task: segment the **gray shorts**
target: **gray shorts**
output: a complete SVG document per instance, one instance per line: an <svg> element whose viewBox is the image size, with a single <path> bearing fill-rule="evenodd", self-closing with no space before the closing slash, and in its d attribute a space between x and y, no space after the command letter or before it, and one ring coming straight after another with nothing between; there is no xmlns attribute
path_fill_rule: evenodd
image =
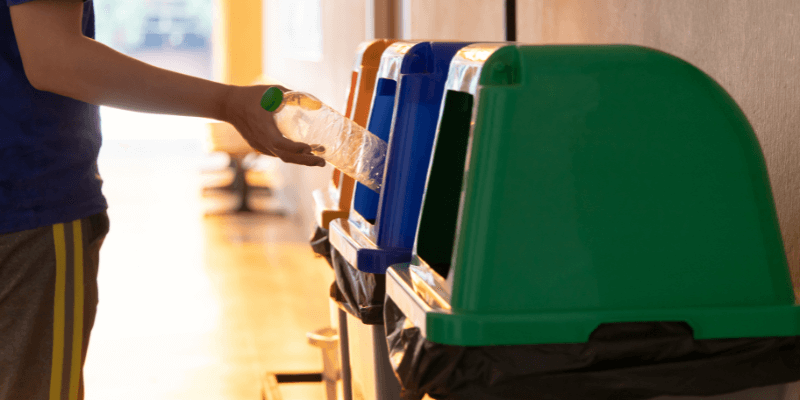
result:
<svg viewBox="0 0 800 400"><path fill-rule="evenodd" d="M30 230L0 235L0 400L83 400L83 379L82 370L91 329L93 325L98 301L97 278L99 251L109 227L107 213L102 213L84 219Z"/></svg>

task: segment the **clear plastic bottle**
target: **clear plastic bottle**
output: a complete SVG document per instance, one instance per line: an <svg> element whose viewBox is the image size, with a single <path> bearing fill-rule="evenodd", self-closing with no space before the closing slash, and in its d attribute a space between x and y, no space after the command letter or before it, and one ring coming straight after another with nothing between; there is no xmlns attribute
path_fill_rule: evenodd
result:
<svg viewBox="0 0 800 400"><path fill-rule="evenodd" d="M387 151L387 143L354 122L307 93L292 91L284 93L274 86L265 92L261 101L262 108L275 113L274 118L278 128L284 136L294 141L306 143L312 146L312 153L321 157L344 173L378 193L383 180L384 165Z"/></svg>

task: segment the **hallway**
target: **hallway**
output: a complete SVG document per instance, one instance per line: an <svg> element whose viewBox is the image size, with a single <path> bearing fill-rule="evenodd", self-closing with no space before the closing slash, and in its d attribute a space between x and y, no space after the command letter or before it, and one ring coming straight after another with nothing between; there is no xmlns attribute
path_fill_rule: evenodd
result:
<svg viewBox="0 0 800 400"><path fill-rule="evenodd" d="M266 372L317 372L321 370L321 352L306 343L305 333L329 325L327 294L333 275L324 260L314 257L307 242L308 232L300 232L296 218L270 216L266 214L202 216L210 201L201 197L201 169L207 160L200 140L181 138L174 140L106 140L98 165L105 181L104 189L110 205L111 230L102 250L99 278L100 303L85 366L87 400L129 399L170 400L261 400L261 380ZM324 398L322 384L285 384L280 386L285 400Z"/></svg>

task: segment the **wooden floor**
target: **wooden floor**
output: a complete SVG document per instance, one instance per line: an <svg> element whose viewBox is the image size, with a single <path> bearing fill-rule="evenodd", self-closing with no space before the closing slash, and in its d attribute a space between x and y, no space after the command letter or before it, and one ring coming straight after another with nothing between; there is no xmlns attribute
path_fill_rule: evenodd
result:
<svg viewBox="0 0 800 400"><path fill-rule="evenodd" d="M310 232L302 232L296 219L255 214L241 215L203 216L212 207L225 208L225 198L203 199L200 194L205 157L200 140L154 141L105 141L99 164L110 206L111 229L101 253L99 309L88 352L85 373L87 400L192 400L261 400L261 378L268 372L320 372L322 364L320 351L307 344L306 332L330 325L327 293L334 276L325 262L313 256L307 241ZM282 384L283 399L324 399L322 384Z"/></svg>

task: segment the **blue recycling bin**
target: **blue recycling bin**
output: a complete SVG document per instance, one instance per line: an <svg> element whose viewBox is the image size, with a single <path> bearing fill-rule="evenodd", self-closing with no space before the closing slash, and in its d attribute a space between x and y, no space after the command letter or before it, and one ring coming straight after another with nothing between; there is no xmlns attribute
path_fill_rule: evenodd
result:
<svg viewBox="0 0 800 400"><path fill-rule="evenodd" d="M381 193L376 193L361 184L356 185L349 219L334 219L329 226L332 262L337 277L332 298L348 313L345 342L349 352L353 398L380 399L399 399L400 387L389 364L382 318L385 292L385 272L391 264L410 261L446 81L451 58L468 43L440 42L395 42L383 54L378 73L367 129L388 143L387 159Z"/></svg>
<svg viewBox="0 0 800 400"><path fill-rule="evenodd" d="M358 183L355 191L352 212L347 222L340 220L333 227L337 232L334 246L352 266L363 272L384 274L389 265L410 260L433 142L450 61L455 53L469 43L413 42L397 42L384 52L379 72L368 129L389 143L382 193L377 193Z"/></svg>
<svg viewBox="0 0 800 400"><path fill-rule="evenodd" d="M369 130L389 143L383 184L380 195L359 183L356 187L349 219L333 220L330 225L330 241L333 249L351 268L341 270L336 279L345 295L351 294L339 275L356 279L352 286L358 286L364 281L362 273L384 275L389 265L410 261L441 104L450 61L457 51L470 43L432 42L396 42L383 53L368 125ZM374 277L375 282L366 282L364 288L356 287L348 303L353 314L366 323L380 324L383 296L382 277Z"/></svg>

